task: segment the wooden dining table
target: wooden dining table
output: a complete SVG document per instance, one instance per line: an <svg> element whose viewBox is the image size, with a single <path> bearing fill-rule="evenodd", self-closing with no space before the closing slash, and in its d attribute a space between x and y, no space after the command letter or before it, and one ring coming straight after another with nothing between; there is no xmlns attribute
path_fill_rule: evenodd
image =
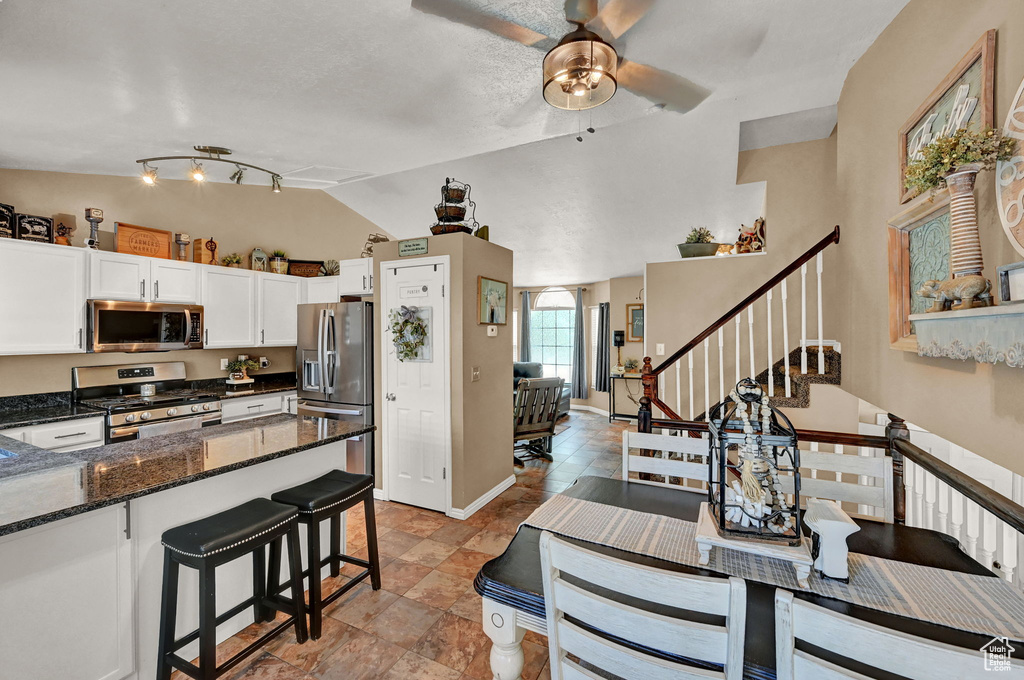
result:
<svg viewBox="0 0 1024 680"><path fill-rule="evenodd" d="M522 525L503 554L484 564L475 578L475 589L483 598L483 628L493 642L490 659L495 680L519 680L524 666L522 640L527 630L546 635L545 613L539 545L540 530ZM956 539L939 532L857 518L860 530L848 538L849 551L946 570L997 577L961 550ZM639 483L585 476L562 493L570 497L696 522L704 495ZM774 586L748 580L743 677L761 680L775 679ZM798 591L795 597L843 614L884 627L971 650L978 650L992 638L896 615L821 596L808 591ZM635 563L677 572L725 578L722 574L567 538L594 551ZM587 587L604 596L668 616L681 617L681 612L659 605L656 592L648 603L590 586ZM824 658L883 680L895 677L828 654L827 650L814 650ZM637 649L670 659L670 655L633 645ZM1024 645L1016 645L1015 657L1024 658ZM698 666L721 668L689 660L682 660ZM979 651L979 676L984 664ZM702 620L689 612L686 618Z"/></svg>

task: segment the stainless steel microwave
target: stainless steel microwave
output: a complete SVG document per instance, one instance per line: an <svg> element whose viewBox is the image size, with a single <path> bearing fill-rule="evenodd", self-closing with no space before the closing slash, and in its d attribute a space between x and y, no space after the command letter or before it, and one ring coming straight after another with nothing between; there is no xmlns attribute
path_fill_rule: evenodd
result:
<svg viewBox="0 0 1024 680"><path fill-rule="evenodd" d="M204 329L203 306L191 305L99 300L90 300L89 305L89 352L145 352L203 348Z"/></svg>

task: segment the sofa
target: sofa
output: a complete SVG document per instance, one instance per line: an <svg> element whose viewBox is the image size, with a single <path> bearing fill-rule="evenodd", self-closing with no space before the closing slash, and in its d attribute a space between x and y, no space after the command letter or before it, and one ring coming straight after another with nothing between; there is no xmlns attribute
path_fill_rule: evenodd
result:
<svg viewBox="0 0 1024 680"><path fill-rule="evenodd" d="M538 362L513 362L513 389L515 389L523 378L539 378L543 377L543 365ZM558 413L559 418L568 414L570 406L570 386L566 385L563 389L559 402Z"/></svg>

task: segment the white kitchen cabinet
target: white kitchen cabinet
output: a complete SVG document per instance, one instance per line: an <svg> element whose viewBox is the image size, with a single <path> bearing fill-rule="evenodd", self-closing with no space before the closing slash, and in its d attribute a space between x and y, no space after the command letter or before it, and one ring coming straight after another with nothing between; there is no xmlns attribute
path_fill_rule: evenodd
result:
<svg viewBox="0 0 1024 680"><path fill-rule="evenodd" d="M257 304L258 300L257 273L246 270L207 265L201 267L201 302L204 307L205 348L245 348L257 346Z"/></svg>
<svg viewBox="0 0 1024 680"><path fill-rule="evenodd" d="M0 321L0 354L48 354L85 352L85 303L84 290L86 253L82 248L0 239Z"/></svg>
<svg viewBox="0 0 1024 680"><path fill-rule="evenodd" d="M259 288L259 311L258 316L259 338L259 346L294 346L297 342L297 308L301 298L302 286L302 279L292 276L269 274L260 274L258 278Z"/></svg>
<svg viewBox="0 0 1024 680"><path fill-rule="evenodd" d="M270 393L270 394L239 397L225 397L221 403L221 414L223 423L227 423L269 415L282 413L284 404L281 393Z"/></svg>
<svg viewBox="0 0 1024 680"><path fill-rule="evenodd" d="M126 506L115 505L0 538L0 631L1 676L39 680L119 680L133 674L135 654L134 585L135 577L131 542L126 535Z"/></svg>
<svg viewBox="0 0 1024 680"><path fill-rule="evenodd" d="M325 276L323 277L312 277L304 279L303 288L304 286L303 303L334 303L338 302L341 294L340 290L341 276Z"/></svg>
<svg viewBox="0 0 1024 680"><path fill-rule="evenodd" d="M98 447L104 444L104 418L99 416L94 418L86 418L34 425L5 430L0 430L1 435L22 441L44 449L56 452L66 452Z"/></svg>
<svg viewBox="0 0 1024 680"><path fill-rule="evenodd" d="M358 258L356 259L344 260L340 262L339 286L341 295L368 295L373 293L373 283L372 258Z"/></svg>
<svg viewBox="0 0 1024 680"><path fill-rule="evenodd" d="M28 427L20 427L16 428L0 430L0 436L7 437L22 442L27 442Z"/></svg>
<svg viewBox="0 0 1024 680"><path fill-rule="evenodd" d="M89 265L89 299L138 301L195 304L199 299L199 266L192 263L111 252L91 251Z"/></svg>
<svg viewBox="0 0 1024 680"><path fill-rule="evenodd" d="M290 392L282 394L283 404L283 413L296 415L298 411L298 398L296 392Z"/></svg>

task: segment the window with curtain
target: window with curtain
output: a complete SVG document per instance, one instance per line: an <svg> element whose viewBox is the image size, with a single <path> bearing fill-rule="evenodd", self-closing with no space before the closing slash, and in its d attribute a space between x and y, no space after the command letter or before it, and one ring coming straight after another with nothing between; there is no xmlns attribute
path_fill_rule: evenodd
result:
<svg viewBox="0 0 1024 680"><path fill-rule="evenodd" d="M591 358L590 387L596 389L596 383L598 347L599 307L595 306L590 308L590 354Z"/></svg>
<svg viewBox="0 0 1024 680"><path fill-rule="evenodd" d="M518 310L513 307L512 316L512 320L510 328L512 329L513 349L513 362L519 361L518 342L519 331L518 316Z"/></svg>
<svg viewBox="0 0 1024 680"><path fill-rule="evenodd" d="M530 341L531 360L543 364L543 376L548 377L559 377L564 379L567 385L571 383L573 342L575 326L575 300L571 292L563 288L548 288L537 296L534 310L531 314Z"/></svg>

